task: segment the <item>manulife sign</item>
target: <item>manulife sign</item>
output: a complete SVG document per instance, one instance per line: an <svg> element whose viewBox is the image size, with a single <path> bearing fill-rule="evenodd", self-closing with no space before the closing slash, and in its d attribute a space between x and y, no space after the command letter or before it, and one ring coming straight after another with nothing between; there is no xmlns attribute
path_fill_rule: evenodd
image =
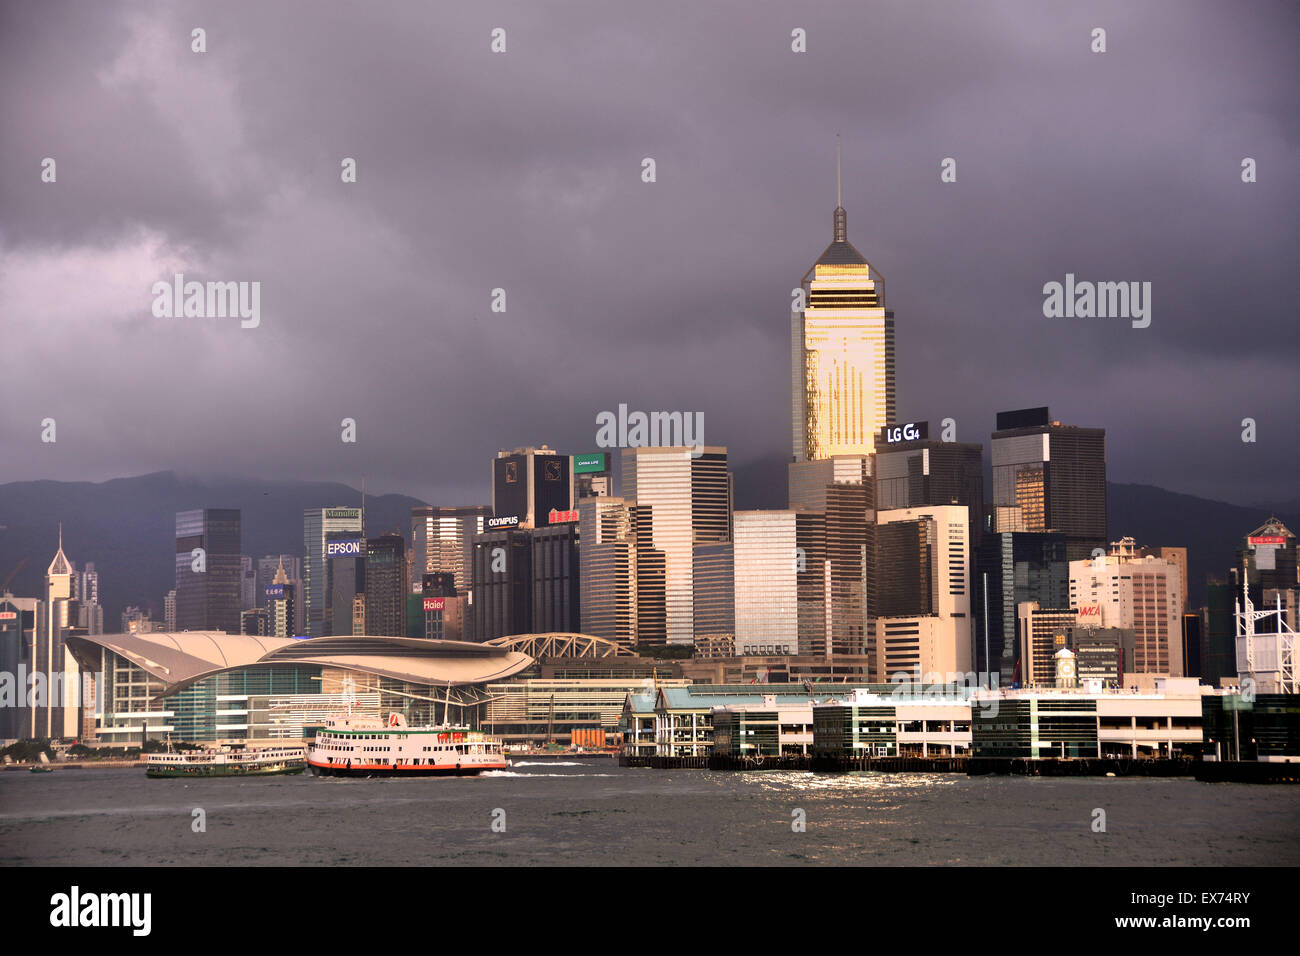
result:
<svg viewBox="0 0 1300 956"><path fill-rule="evenodd" d="M355 519L360 517L360 509L325 509L325 519Z"/></svg>

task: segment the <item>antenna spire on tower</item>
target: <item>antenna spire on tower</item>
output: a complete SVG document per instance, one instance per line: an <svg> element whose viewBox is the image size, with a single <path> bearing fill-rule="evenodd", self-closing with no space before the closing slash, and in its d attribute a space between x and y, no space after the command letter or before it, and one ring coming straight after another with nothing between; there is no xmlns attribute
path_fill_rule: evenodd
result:
<svg viewBox="0 0 1300 956"><path fill-rule="evenodd" d="M837 132L836 141L837 189L837 206L834 212L834 242L847 242L846 213L842 205L842 186L840 148L840 137Z"/></svg>
<svg viewBox="0 0 1300 956"><path fill-rule="evenodd" d="M837 182L837 208L842 208L841 170L841 153L840 136L837 132L836 141Z"/></svg>

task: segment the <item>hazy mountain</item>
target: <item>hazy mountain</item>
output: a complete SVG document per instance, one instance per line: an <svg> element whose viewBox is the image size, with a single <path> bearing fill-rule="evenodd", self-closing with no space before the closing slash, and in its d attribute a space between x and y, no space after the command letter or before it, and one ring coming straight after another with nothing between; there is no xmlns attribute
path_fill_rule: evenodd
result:
<svg viewBox="0 0 1300 956"><path fill-rule="evenodd" d="M199 479L163 472L97 483L41 481L0 484L0 584L22 559L27 559L8 586L17 595L36 596L42 592L44 574L57 548L58 523L63 522L64 551L79 571L93 561L99 574L105 630L117 631L124 606L153 607L155 619L161 619L163 595L174 587L174 520L177 511L201 508L239 508L242 513L243 553L255 558L274 553L303 553L302 511L315 507L360 505L361 492L343 484L323 482L277 482L237 479ZM408 496L392 494L366 497L367 534L398 530L410 538L410 508L424 503Z"/></svg>
<svg viewBox="0 0 1300 956"><path fill-rule="evenodd" d="M360 504L360 491L340 483L190 478L164 472L97 483L37 481L0 484L0 584L25 559L8 586L16 595L39 596L44 573L57 547L57 524L63 523L65 552L79 569L92 560L99 571L106 630L116 630L123 607L134 604L153 608L155 617L161 617L163 595L173 587L174 513L193 508L240 508L243 520L243 553L256 558L269 553L302 553L302 514L305 508ZM1112 541L1129 534L1140 544L1188 547L1192 605L1203 603L1206 573L1223 574L1231 563L1237 540L1275 514L1294 530L1300 529L1300 509L1241 506L1172 492L1151 486L1109 483L1108 488L1108 522ZM785 460L776 456L735 467L735 508L739 510L785 507ZM399 493L367 497L367 533L397 530L410 539L410 508L425 503Z"/></svg>

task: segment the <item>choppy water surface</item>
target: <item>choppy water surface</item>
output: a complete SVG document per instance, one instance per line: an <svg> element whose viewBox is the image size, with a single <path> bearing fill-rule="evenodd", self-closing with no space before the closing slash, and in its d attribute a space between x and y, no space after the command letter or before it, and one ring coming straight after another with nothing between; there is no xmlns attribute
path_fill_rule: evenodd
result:
<svg viewBox="0 0 1300 956"><path fill-rule="evenodd" d="M140 769L63 770L50 774L0 773L0 864L107 865L199 864L222 865L676 864L1243 865L1300 863L1300 788L1196 783L1181 779L1060 779L864 773L832 775L791 772L726 773L619 768L613 760L524 762L474 778L379 780L300 777L150 781ZM206 811L206 832L192 832L193 809ZM1095 807L1106 813L1106 833L1092 832ZM505 810L506 833L492 832L496 809ZM797 810L807 822L803 833L792 830Z"/></svg>

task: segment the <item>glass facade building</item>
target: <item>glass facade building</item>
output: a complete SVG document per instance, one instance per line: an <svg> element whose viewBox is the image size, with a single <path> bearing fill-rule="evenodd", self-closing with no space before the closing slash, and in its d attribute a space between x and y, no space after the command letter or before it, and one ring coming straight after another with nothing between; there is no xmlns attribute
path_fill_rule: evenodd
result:
<svg viewBox="0 0 1300 956"><path fill-rule="evenodd" d="M455 575L455 586L458 593L466 593L471 589L472 537L485 529L485 520L493 515L492 507L488 505L457 507L418 507L412 509L413 572L411 576L413 589L418 589L423 573L447 572Z"/></svg>
<svg viewBox="0 0 1300 956"><path fill-rule="evenodd" d="M182 630L218 630L236 634L240 632L242 567L240 510L235 509L202 509L176 513L175 525L176 628ZM203 551L201 564L195 554L196 548Z"/></svg>
<svg viewBox="0 0 1300 956"><path fill-rule="evenodd" d="M723 542L731 539L731 476L727 469L727 455L725 447L704 447L698 457L691 457L691 450L684 447L635 447L622 451L623 494L636 504L634 531L637 544L638 641L639 645L692 644L694 636L694 546L700 544Z"/></svg>
<svg viewBox="0 0 1300 956"><path fill-rule="evenodd" d="M1064 425L1050 420L1047 408L998 413L998 429L992 435L991 449L994 507L1019 507L1024 530L1032 532L1056 532L1065 535L1068 560L1090 558L1094 549L1107 547L1105 429Z"/></svg>
<svg viewBox="0 0 1300 956"><path fill-rule="evenodd" d="M327 620L328 577L326 568L328 543L331 535L342 532L350 533L344 536L359 540L362 536L363 517L361 508L336 507L332 508L308 509L304 512L303 604L303 623L309 636L323 636L329 633L333 623Z"/></svg>
<svg viewBox="0 0 1300 956"><path fill-rule="evenodd" d="M840 454L871 454L879 428L896 421L895 329L893 312L885 310L883 279L847 240L846 213L840 205L834 211L834 239L801 281L805 308L791 312L793 460L814 460Z"/></svg>

